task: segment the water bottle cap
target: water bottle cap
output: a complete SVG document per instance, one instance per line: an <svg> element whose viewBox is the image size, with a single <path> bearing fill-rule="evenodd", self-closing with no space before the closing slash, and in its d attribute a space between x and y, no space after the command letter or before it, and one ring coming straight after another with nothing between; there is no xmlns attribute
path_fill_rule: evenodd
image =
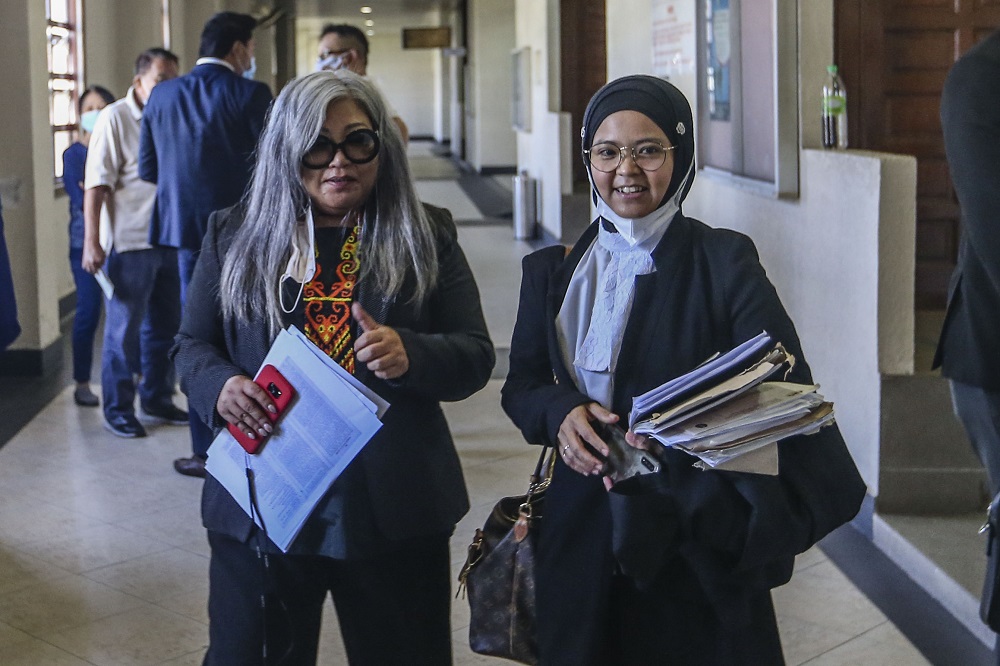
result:
<svg viewBox="0 0 1000 666"><path fill-rule="evenodd" d="M838 73L838 69L837 65L828 65L827 68L827 72L832 75L836 75Z"/></svg>

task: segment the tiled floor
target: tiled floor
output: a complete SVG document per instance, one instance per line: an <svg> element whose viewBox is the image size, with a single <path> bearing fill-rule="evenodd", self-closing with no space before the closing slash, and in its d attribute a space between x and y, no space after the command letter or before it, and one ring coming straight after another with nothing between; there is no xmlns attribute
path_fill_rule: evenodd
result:
<svg viewBox="0 0 1000 666"><path fill-rule="evenodd" d="M170 460L189 451L185 428L153 427L148 439L128 441L115 438L102 428L99 411L76 408L68 386L0 451L0 486L4 499L0 506L0 663L6 665L79 665L199 664L207 642L206 602L208 551L198 515L200 482L173 473ZM921 664L928 663L884 615L857 590L818 548L800 556L792 582L774 592L787 662L829 666L852 664ZM472 510L458 526L451 546L455 574L464 560L467 542L499 496L521 492L536 457L500 411L498 397L501 380L492 380L485 390L463 402L446 406L472 497ZM520 257L532 247L513 241L510 227L468 224L460 226L460 238L478 279L490 329L498 348L508 347L516 303ZM437 178L449 165L430 166L436 181L420 180L421 194L431 202L453 208L457 219L475 222L485 217L455 183ZM466 601L456 599L452 615L456 664L507 663L471 654L465 642L468 620ZM345 664L332 606L325 616L320 663ZM416 143L412 151L426 163L431 151ZM414 162L418 179L423 167Z"/></svg>

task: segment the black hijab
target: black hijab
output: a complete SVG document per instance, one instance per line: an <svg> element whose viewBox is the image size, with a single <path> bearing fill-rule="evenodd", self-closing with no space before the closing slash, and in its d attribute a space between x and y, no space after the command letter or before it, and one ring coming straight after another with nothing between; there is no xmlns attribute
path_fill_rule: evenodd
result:
<svg viewBox="0 0 1000 666"><path fill-rule="evenodd" d="M662 206L676 194L679 187L684 181L684 190L678 198L678 204L686 197L694 178L694 131L691 107L683 94L675 86L660 78L647 75L630 75L612 81L603 86L591 99L584 114L581 136L582 147L585 151L591 147L595 133L603 121L610 115L618 111L629 110L640 112L648 117L663 130L672 145L676 146L673 171L669 188L658 206ZM684 179L690 169L691 175L685 183ZM584 155L585 164L590 168Z"/></svg>

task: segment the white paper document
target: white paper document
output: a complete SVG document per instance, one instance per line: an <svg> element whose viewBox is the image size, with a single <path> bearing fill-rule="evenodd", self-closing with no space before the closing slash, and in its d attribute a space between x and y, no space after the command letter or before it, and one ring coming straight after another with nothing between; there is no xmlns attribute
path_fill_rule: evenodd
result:
<svg viewBox="0 0 1000 666"><path fill-rule="evenodd" d="M102 267L94 275L94 276L106 299L110 300L113 296L114 292L114 286L110 279Z"/></svg>
<svg viewBox="0 0 1000 666"><path fill-rule="evenodd" d="M650 436L665 446L682 450L698 458L700 467L766 474L778 474L777 442L791 436L813 433L834 421L833 405L817 393L818 386L765 380L788 371L794 366L795 358L766 333L762 333L728 352L715 356L693 370L635 398L629 420L634 432Z"/></svg>
<svg viewBox="0 0 1000 666"><path fill-rule="evenodd" d="M256 455L247 454L227 430L223 430L211 444L206 468L258 524L266 529L267 535L282 551L287 551L313 509L332 484L381 426L380 418L389 404L364 386L315 346L298 329L291 328L279 334L262 365L273 364L295 389L296 395L277 423L274 432ZM253 471L257 507L251 512L247 467Z"/></svg>

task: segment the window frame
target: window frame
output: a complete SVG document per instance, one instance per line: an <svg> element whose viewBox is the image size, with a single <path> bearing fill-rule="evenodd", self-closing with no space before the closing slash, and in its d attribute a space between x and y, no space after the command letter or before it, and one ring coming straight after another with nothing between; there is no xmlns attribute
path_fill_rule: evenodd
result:
<svg viewBox="0 0 1000 666"><path fill-rule="evenodd" d="M697 4L697 44L698 160L704 174L770 197L790 199L799 197L799 108L797 72L798 9L795 0L727 0L731 10L730 29L732 66L729 96L731 117L724 121L726 127L714 127L709 118L709 96L710 60L706 34L709 0L699 0ZM767 68L749 73L765 81L768 87L766 104L770 106L765 149L769 154L772 162L767 174L748 175L745 159L746 145L757 137L744 134L749 130L742 122L745 109L743 61L744 53L769 53ZM744 6L759 11L761 5L768 7L771 16L762 30L746 34L741 25L741 12ZM732 156L732 164L721 164L710 157L711 152L720 150ZM754 44L745 44L743 39L752 39Z"/></svg>
<svg viewBox="0 0 1000 666"><path fill-rule="evenodd" d="M46 20L45 24L47 51L47 88L50 130L53 160L52 167L53 183L59 189L62 185L62 150L73 142L79 129L78 104L83 88L84 77L83 56L83 11L82 0L45 0ZM54 72L52 30L64 31L70 44L68 57L67 72ZM55 123L56 93L69 91L68 123ZM62 4L67 21L54 21L52 8L54 3ZM61 146L57 138L64 133L70 141L67 146Z"/></svg>

